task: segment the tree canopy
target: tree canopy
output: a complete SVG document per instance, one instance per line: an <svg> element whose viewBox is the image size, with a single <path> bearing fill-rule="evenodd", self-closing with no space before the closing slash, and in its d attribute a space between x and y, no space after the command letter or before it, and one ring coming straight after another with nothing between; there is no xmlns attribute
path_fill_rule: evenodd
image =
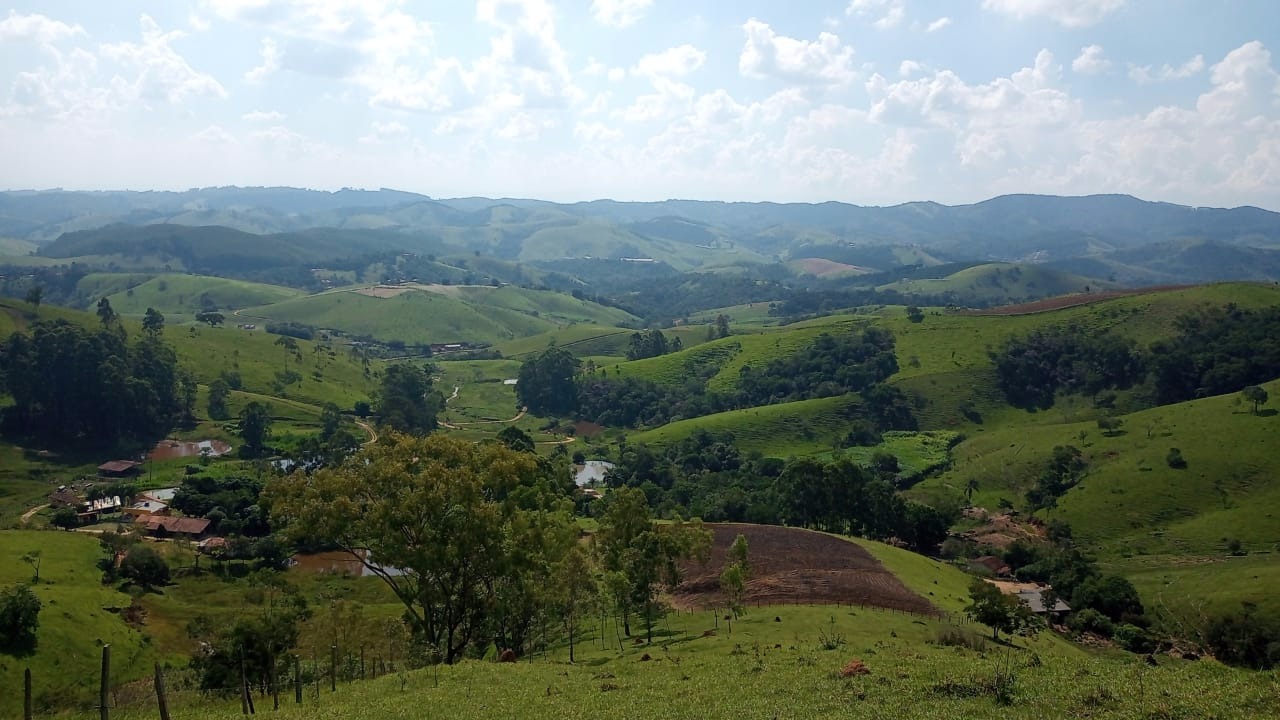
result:
<svg viewBox="0 0 1280 720"><path fill-rule="evenodd" d="M392 433L338 467L319 470L309 477L299 473L269 482L265 494L273 515L291 538L330 543L353 553L403 601L416 640L452 664L474 643L498 641L519 652L536 617L553 599L549 593L555 564L575 542L577 531L571 519L567 468L549 460L512 450L499 443L476 444L438 435L423 438Z"/></svg>
<svg viewBox="0 0 1280 720"><path fill-rule="evenodd" d="M424 368L406 363L397 363L387 366L383 372L376 395L376 410L382 424L393 430L404 433L425 434L437 428L437 416L445 404L440 392L434 390L430 375Z"/></svg>
<svg viewBox="0 0 1280 720"><path fill-rule="evenodd" d="M539 415L564 416L573 412L577 407L578 395L575 377L579 366L579 360L564 348L552 347L523 363L519 372L516 390L518 400L533 413Z"/></svg>

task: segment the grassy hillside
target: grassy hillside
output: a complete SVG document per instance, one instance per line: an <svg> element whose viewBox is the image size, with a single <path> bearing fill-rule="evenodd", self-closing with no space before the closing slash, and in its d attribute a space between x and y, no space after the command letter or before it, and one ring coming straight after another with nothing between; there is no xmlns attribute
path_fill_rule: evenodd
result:
<svg viewBox="0 0 1280 720"><path fill-rule="evenodd" d="M914 491L928 498L939 492L957 492L973 478L980 483L975 503L994 508L1001 497L1018 502L1058 444L1079 447L1090 464L1086 477L1047 514L1070 522L1078 539L1111 556L1166 554L1223 555L1227 538L1239 538L1246 550L1269 551L1280 541L1280 524L1276 523L1275 510L1280 505L1280 465L1276 454L1280 423L1275 415L1254 416L1235 394L1151 409L1124 416L1120 431L1106 435L1091 421L1072 422L1054 410L1045 413L1053 422L1009 427L975 434L954 449L952 470L919 485ZM1187 462L1187 468L1171 468L1166 461L1170 448L1177 447ZM1280 392L1280 382L1266 386L1272 393Z"/></svg>
<svg viewBox="0 0 1280 720"><path fill-rule="evenodd" d="M188 320L211 304L223 311L278 302L303 295L299 290L277 286L216 277L179 274L163 274L152 277L133 274L117 274L95 273L86 276L78 285L78 289L90 300L90 308L101 296L106 296L118 314L142 316L150 306L175 321Z"/></svg>
<svg viewBox="0 0 1280 720"><path fill-rule="evenodd" d="M792 402L726 412L670 423L659 428L630 435L628 441L634 443L664 444L681 440L697 430L719 433L732 433L736 445L744 452L757 451L767 456L782 457L810 454L829 450L846 432L859 401L855 395Z"/></svg>
<svg viewBox="0 0 1280 720"><path fill-rule="evenodd" d="M751 609L727 631L724 621L717 632L711 613L682 614L665 623L654 646L592 646L590 634L579 647L579 663L569 665L563 648L531 662L506 664L472 660L453 666L394 675L319 691L317 698L308 689L301 707L282 697L281 718L417 718L427 706L434 716L453 718L590 718L622 715L629 718L854 717L932 718L943 717L985 718L1102 716L1122 718L1177 717L1248 718L1267 712L1275 694L1268 676L1227 669L1212 662L1172 662L1153 668L1128 658L1075 654L1047 636L1019 641L1017 650L986 652L927 644L937 631L933 623L880 611L784 606ZM202 702L190 693L178 695L182 716L198 720L240 716L238 702L206 699L196 708L182 703ZM998 703L992 681L1003 670L1017 677ZM112 716L126 719L152 717L155 710L142 703ZM860 659L870 673L843 678L837 672L852 659ZM819 631L839 634L841 642L831 651L818 643Z"/></svg>
<svg viewBox="0 0 1280 720"><path fill-rule="evenodd" d="M513 287L502 287L423 286L415 289L351 289L298 298L244 311L245 316L300 323L337 330L354 335L365 335L384 341L399 340L410 344L455 342L492 343L533 335L577 322L613 324L634 319L625 312L557 293Z"/></svg>
<svg viewBox="0 0 1280 720"><path fill-rule="evenodd" d="M880 286L880 290L891 290L907 295L915 294L936 296L952 293L973 304L1000 304L1086 291L1105 285L1105 281L1083 277L1034 265L1017 265L1005 263L990 263L967 268L942 278L901 280Z"/></svg>
<svg viewBox="0 0 1280 720"><path fill-rule="evenodd" d="M38 706L78 704L87 705L96 698L96 683L102 644L112 645L112 677L115 684L135 680L149 673L156 655L145 635L125 624L119 611L130 606L132 597L100 583L101 572L95 565L102 553L95 537L78 533L5 530L0 532L0 589L32 580L32 568L17 559L28 551L41 550L40 582L32 588L43 604L39 617L38 639L34 654L23 658L0 653L0 715L19 718L21 710L23 669L32 669L34 694Z"/></svg>

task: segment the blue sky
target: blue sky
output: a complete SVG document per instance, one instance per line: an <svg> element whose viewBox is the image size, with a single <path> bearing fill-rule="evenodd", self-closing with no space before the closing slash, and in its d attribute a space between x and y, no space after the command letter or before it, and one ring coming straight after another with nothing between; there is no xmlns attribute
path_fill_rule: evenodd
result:
<svg viewBox="0 0 1280 720"><path fill-rule="evenodd" d="M703 2L664 0L200 0L141 3L40 0L0 8L0 188L171 189L230 184L400 188L442 197L475 195L534 197L556 200L695 198L892 204L916 199L960 204L1010 192L1069 194L1116 192L1193 205L1256 205L1280 211L1280 27L1280 4L1271 0L884 0Z"/></svg>

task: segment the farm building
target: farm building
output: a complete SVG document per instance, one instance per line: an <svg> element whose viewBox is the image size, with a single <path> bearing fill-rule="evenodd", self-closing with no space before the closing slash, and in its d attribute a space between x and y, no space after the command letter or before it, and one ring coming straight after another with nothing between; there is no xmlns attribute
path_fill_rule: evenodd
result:
<svg viewBox="0 0 1280 720"><path fill-rule="evenodd" d="M187 539L199 539L207 534L210 523L209 519L150 515L146 515L136 519L135 524L141 527L147 534L157 537L183 537Z"/></svg>
<svg viewBox="0 0 1280 720"><path fill-rule="evenodd" d="M1028 606L1032 612L1038 615L1048 615L1056 620L1070 612L1071 608L1061 599L1056 599L1052 607L1046 607L1043 590L1022 590L1017 592L1018 599Z"/></svg>
<svg viewBox="0 0 1280 720"><path fill-rule="evenodd" d="M159 515L169 515L169 506L165 503L143 497L136 502L130 507L123 511L125 515L134 518L141 518L146 516Z"/></svg>
<svg viewBox="0 0 1280 720"><path fill-rule="evenodd" d="M141 463L130 460L114 460L102 464L97 468L99 476L113 478L122 478L135 476L141 474L142 470Z"/></svg>

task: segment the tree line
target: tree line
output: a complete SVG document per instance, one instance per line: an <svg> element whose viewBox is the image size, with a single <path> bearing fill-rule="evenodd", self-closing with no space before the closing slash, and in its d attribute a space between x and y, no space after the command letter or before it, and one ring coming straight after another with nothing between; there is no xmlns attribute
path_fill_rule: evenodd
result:
<svg viewBox="0 0 1280 720"><path fill-rule="evenodd" d="M193 417L197 386L193 376L178 366L175 352L162 338L163 317L151 310L143 335L132 342L105 300L98 307L101 327L91 328L61 320L34 322L29 333L15 332L0 344L0 382L14 402L3 412L6 430L25 434L46 442L81 442L101 447L150 441L163 436L178 423L189 422Z"/></svg>
<svg viewBox="0 0 1280 720"><path fill-rule="evenodd" d="M1280 307L1246 310L1230 304L1183 314L1174 320L1174 336L1144 347L1114 332L1096 332L1077 323L1043 328L1013 339L991 354L1002 391L1010 404L1027 409L1052 408L1057 393L1098 395L1104 391L1133 389L1138 403L1150 405L1170 404L1203 397L1234 392L1280 377Z"/></svg>

